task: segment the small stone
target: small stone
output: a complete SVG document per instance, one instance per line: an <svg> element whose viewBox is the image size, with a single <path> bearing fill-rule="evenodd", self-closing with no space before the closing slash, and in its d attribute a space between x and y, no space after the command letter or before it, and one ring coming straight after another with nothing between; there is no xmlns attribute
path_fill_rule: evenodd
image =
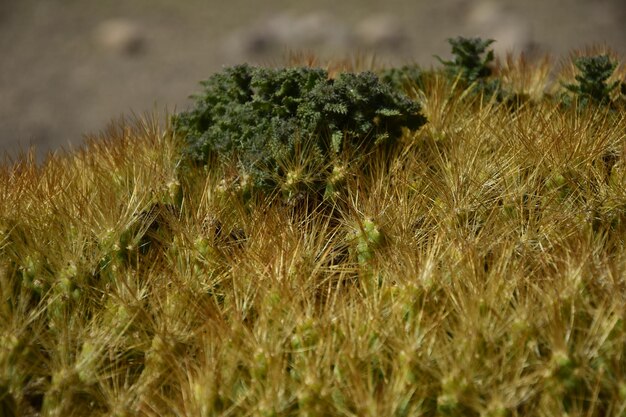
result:
<svg viewBox="0 0 626 417"><path fill-rule="evenodd" d="M119 54L128 55L136 55L144 51L146 41L145 37L140 27L134 21L124 18L116 18L104 21L97 26L94 31L95 37L98 43L106 49Z"/></svg>

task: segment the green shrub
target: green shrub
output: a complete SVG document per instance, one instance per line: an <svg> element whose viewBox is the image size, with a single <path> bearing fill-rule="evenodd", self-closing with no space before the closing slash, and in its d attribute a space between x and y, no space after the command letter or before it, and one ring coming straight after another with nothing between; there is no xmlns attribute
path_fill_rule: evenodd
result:
<svg viewBox="0 0 626 417"><path fill-rule="evenodd" d="M186 155L195 163L206 164L212 159L236 161L242 174L251 180L253 185L274 188L281 182L294 181L294 175L289 176L279 162L294 155L297 141L309 141L307 159L317 161L315 167L324 167L322 174L329 175L333 172L333 159L347 145L359 147L359 152L367 153L381 144L392 146L401 135L403 128L416 129L425 123L418 104L380 81L376 75L370 72L341 74L335 79L330 79L326 70L306 68L271 69L240 65L225 70L202 83L204 90L196 99L195 108L173 117L174 132L184 138L186 145ZM322 190L325 184L313 184Z"/></svg>
<svg viewBox="0 0 626 417"><path fill-rule="evenodd" d="M610 104L612 102L611 97L612 92L620 85L620 81L608 82L618 64L610 59L609 55L601 55L589 57L579 57L574 62L575 66L580 72L575 78L578 84L565 84L564 87L578 97L580 104L585 105L592 103L602 105Z"/></svg>
<svg viewBox="0 0 626 417"><path fill-rule="evenodd" d="M460 37L447 39L452 48L452 52L454 59L450 61L445 61L438 57L436 57L444 66L444 70L452 79L459 80L461 87L465 88L472 87L476 91L489 96L500 93L500 84L499 80L489 79L493 74L491 66L494 56L493 50L486 49L495 41L491 39L484 40L480 38L468 38Z"/></svg>
<svg viewBox="0 0 626 417"><path fill-rule="evenodd" d="M486 78L492 74L489 64L494 60L494 52L491 50L487 51L487 48L496 41L491 39L485 40L478 38L472 38L459 37L448 39L455 59L451 61L445 61L440 58L438 58L447 70L454 76L459 76L464 80L470 83Z"/></svg>

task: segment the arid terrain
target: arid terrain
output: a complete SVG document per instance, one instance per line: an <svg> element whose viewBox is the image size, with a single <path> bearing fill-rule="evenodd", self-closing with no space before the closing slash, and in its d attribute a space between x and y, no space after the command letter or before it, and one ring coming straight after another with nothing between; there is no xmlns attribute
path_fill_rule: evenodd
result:
<svg viewBox="0 0 626 417"><path fill-rule="evenodd" d="M33 144L41 157L48 151L79 144L85 135L99 132L113 119L133 113L174 111L188 106L187 96L197 90L197 83L224 66L246 61L264 64L279 64L288 51L309 51L330 59L375 54L379 64L392 65L404 62L415 62L427 66L434 62L433 55L448 56L447 38L458 35L478 35L496 39L496 52L525 51L532 55L548 53L565 60L571 50L600 43L609 45L619 53L626 52L624 19L626 7L621 0L524 1L446 0L437 2L397 0L292 2L284 0L253 2L249 0L214 1L132 0L79 1L75 0L5 0L0 5L0 149L11 156Z"/></svg>

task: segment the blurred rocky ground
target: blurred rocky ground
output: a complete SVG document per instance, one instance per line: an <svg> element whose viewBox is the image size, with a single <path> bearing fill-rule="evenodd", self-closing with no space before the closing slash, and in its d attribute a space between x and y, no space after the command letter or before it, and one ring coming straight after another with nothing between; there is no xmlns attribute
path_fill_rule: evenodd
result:
<svg viewBox="0 0 626 417"><path fill-rule="evenodd" d="M449 57L447 38L459 35L495 38L496 53L525 52L531 55L551 54L566 59L571 50L605 43L621 55L626 51L626 3L622 0L442 0L436 1L416 0L357 1L319 0L315 2L231 0L227 2L211 0L0 0L0 151L12 156L34 144L40 157L48 152L80 144L84 136L102 131L110 121L125 115L182 110L191 105L188 95L199 90L197 82L226 66L243 62L280 66L290 52L314 53L323 60L375 56L377 64L386 66L412 62L428 67L435 62L433 56Z"/></svg>

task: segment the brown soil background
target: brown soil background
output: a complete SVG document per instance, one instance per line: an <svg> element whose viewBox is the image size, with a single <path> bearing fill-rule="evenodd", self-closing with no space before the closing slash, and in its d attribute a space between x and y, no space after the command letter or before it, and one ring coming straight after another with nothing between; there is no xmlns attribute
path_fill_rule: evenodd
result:
<svg viewBox="0 0 626 417"><path fill-rule="evenodd" d="M198 82L225 66L243 62L280 65L287 51L305 51L317 53L324 59L340 59L357 55L376 55L379 64L394 65L413 62L427 67L434 63L433 55L449 56L446 39L457 35L491 37L497 40L497 53L511 50L536 55L547 53L564 60L571 51L599 44L608 45L623 57L626 50L626 3L622 0L446 0L434 1L416 0L356 1L319 0L314 2L231 0L227 1L167 0L0 0L0 152L12 156L34 144L39 155L80 144L85 136L102 131L108 123L124 115L182 110L191 104L187 96L199 90Z"/></svg>

